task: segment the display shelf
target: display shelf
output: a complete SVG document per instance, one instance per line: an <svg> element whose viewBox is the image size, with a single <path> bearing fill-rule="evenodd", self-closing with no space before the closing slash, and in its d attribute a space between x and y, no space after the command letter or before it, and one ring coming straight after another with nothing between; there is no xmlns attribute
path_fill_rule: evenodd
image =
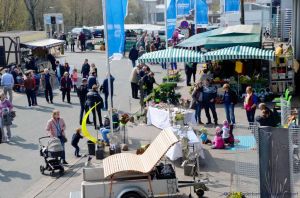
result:
<svg viewBox="0 0 300 198"><path fill-rule="evenodd" d="M284 56L276 57L276 62L273 62L270 68L270 87L273 93L280 95L280 94L284 93L286 89L291 89L291 91L293 91L294 83L294 72L292 68L293 68L293 58L292 56L288 56L282 55Z"/></svg>

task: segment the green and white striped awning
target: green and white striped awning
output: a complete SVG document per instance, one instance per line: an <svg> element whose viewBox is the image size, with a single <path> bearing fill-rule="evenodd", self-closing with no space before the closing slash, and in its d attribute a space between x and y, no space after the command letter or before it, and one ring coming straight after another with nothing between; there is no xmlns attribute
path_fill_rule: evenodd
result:
<svg viewBox="0 0 300 198"><path fill-rule="evenodd" d="M204 54L204 58L206 61L211 60L213 61L218 60L232 60L251 59L257 59L273 61L275 60L275 52L272 50L266 50L252 47L242 46L233 46L235 47L230 47L214 51L208 52Z"/></svg>
<svg viewBox="0 0 300 198"><path fill-rule="evenodd" d="M138 60L141 63L153 62L157 63L168 62L202 62L203 60L203 54L200 54L202 53L196 51L183 49L173 48L168 48L170 49L161 50L153 52L147 53L141 56Z"/></svg>

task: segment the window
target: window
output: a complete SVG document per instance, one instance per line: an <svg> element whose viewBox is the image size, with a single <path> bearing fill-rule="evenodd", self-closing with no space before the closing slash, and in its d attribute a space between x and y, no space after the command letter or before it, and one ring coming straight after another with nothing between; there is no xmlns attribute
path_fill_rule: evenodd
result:
<svg viewBox="0 0 300 198"><path fill-rule="evenodd" d="M159 22L163 22L164 20L164 13L156 13L156 21Z"/></svg>

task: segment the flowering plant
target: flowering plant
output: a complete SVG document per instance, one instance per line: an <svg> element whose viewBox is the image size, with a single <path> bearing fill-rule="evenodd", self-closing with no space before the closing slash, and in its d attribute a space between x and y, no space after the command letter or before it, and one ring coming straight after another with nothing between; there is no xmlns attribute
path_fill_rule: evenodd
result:
<svg viewBox="0 0 300 198"><path fill-rule="evenodd" d="M130 119L129 115L125 113L126 114L122 114L121 117L120 121L121 123L121 124L125 125L126 124L130 121Z"/></svg>

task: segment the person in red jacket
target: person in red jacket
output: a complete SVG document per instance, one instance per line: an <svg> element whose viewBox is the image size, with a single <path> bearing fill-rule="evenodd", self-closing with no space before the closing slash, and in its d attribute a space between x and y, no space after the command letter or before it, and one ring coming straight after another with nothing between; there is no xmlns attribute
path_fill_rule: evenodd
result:
<svg viewBox="0 0 300 198"><path fill-rule="evenodd" d="M24 75L26 75L26 80L24 82L25 93L26 93L28 101L28 107L30 108L35 105L34 101L35 95L34 97L35 91L35 81L32 76L31 72L28 72Z"/></svg>
<svg viewBox="0 0 300 198"><path fill-rule="evenodd" d="M67 72L65 72L63 78L61 79L61 83L62 99L63 103L65 99L66 94L67 96L67 101L70 105L71 104L70 91L71 93L72 85L72 81L70 77L69 78L69 73Z"/></svg>

